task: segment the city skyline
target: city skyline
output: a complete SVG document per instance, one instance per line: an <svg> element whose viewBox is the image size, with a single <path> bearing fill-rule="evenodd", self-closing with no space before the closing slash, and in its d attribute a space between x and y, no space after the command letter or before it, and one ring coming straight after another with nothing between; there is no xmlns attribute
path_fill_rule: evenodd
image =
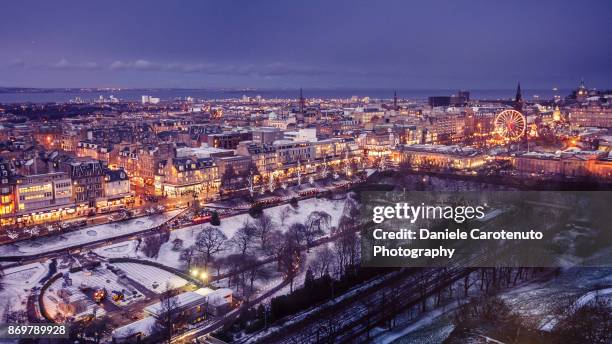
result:
<svg viewBox="0 0 612 344"><path fill-rule="evenodd" d="M350 2L287 4L181 2L177 5L150 1L147 6L112 2L79 4L13 3L4 5L9 15L1 24L0 87L73 87L170 88L327 88L482 89L510 88L519 81L531 89L572 88L584 77L589 87L607 88L612 71L607 64L612 48L604 42L610 31L607 19L612 10L610 2L596 1L581 3L567 1L528 3L491 4L486 2L462 3L439 1L425 4L390 1L372 3ZM52 12L61 6L62 12Z"/></svg>

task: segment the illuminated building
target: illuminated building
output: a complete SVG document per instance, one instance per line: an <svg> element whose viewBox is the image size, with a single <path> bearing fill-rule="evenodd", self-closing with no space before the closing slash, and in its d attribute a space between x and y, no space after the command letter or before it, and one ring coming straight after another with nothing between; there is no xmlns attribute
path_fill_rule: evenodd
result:
<svg viewBox="0 0 612 344"><path fill-rule="evenodd" d="M315 149L315 159L318 160L327 159L329 160L334 158L350 156L351 157L356 156L360 156L363 154L363 150L360 149L355 140L351 139L329 138L331 139L320 140L316 142L311 143Z"/></svg>
<svg viewBox="0 0 612 344"><path fill-rule="evenodd" d="M612 109L608 107L591 105L587 107L578 107L570 109L569 116L569 121L572 126L585 127L589 127L612 128Z"/></svg>
<svg viewBox="0 0 612 344"><path fill-rule="evenodd" d="M78 144L78 143L81 138L79 134L77 132L73 131L69 131L62 134L60 140L60 149L67 152L72 152L76 151Z"/></svg>
<svg viewBox="0 0 612 344"><path fill-rule="evenodd" d="M364 107L359 107L351 114L354 120L362 124L368 123L374 121L372 120L383 118L385 113L384 114L384 109L379 108L375 107L370 107L362 108Z"/></svg>
<svg viewBox="0 0 612 344"><path fill-rule="evenodd" d="M173 158L166 160L160 161L154 182L156 194L174 198L191 194L207 200L215 198L219 187L219 169L212 158L196 158L185 157L181 158Z"/></svg>
<svg viewBox="0 0 612 344"><path fill-rule="evenodd" d="M186 120L172 119L163 119L154 122L151 124L151 128L156 134L161 132L172 131L187 131L189 126L191 122Z"/></svg>
<svg viewBox="0 0 612 344"><path fill-rule="evenodd" d="M264 120L264 125L270 127L279 128L277 129L285 130L291 127L295 127L297 123L296 116L281 116L273 112L268 114L268 118Z"/></svg>
<svg viewBox="0 0 612 344"><path fill-rule="evenodd" d="M240 141L245 141L252 140L252 133L245 131L241 132L235 131L237 132L226 132L218 134L213 134L208 136L208 146L216 148L231 149L236 149Z"/></svg>
<svg viewBox="0 0 612 344"><path fill-rule="evenodd" d="M578 87L575 92L576 100L579 101L584 101L588 96L588 91L584 83L584 80L582 79Z"/></svg>
<svg viewBox="0 0 612 344"><path fill-rule="evenodd" d="M226 288L212 289L204 287L193 291L187 291L176 296L177 311L184 317L183 321L186 323L192 323L203 320L207 318L206 313L210 314L220 316L231 310L232 298L233 290ZM163 316L164 306L160 301L144 308L144 312L148 315L154 317L159 317Z"/></svg>
<svg viewBox="0 0 612 344"><path fill-rule="evenodd" d="M425 130L425 143L442 143L458 141L460 139L465 136L466 115L463 113L445 113L433 112L424 116L424 122L422 125Z"/></svg>
<svg viewBox="0 0 612 344"><path fill-rule="evenodd" d="M284 138L283 132L279 128L269 127L257 127L252 129L252 138L253 142L263 144L272 144L274 141L279 140Z"/></svg>
<svg viewBox="0 0 612 344"><path fill-rule="evenodd" d="M96 207L99 212L111 211L126 207L127 203L133 200L133 193L130 189L130 181L125 171L121 170L106 170L105 172L103 188L103 197L97 200Z"/></svg>
<svg viewBox="0 0 612 344"><path fill-rule="evenodd" d="M80 214L94 213L97 199L103 196L104 165L100 161L89 158L73 158L60 162L60 170L67 172L72 180L73 186L73 197L77 206L77 212Z"/></svg>
<svg viewBox="0 0 612 344"><path fill-rule="evenodd" d="M53 173L25 176L16 176L15 196L17 207L16 215L18 223L36 223L59 220L74 214L75 210L74 204L72 200L72 185L71 180L68 174L64 172L55 172Z"/></svg>
<svg viewBox="0 0 612 344"><path fill-rule="evenodd" d="M444 169L459 169L461 170L478 168L486 162L486 156L476 149L469 147L452 146L425 144L419 144L415 145L401 145L392 153L393 161L398 164L407 163L413 168Z"/></svg>
<svg viewBox="0 0 612 344"><path fill-rule="evenodd" d="M277 162L277 154L276 149L273 145L256 143L255 141L241 141L236 150L236 154L242 156L250 156L259 173L264 176L278 169Z"/></svg>
<svg viewBox="0 0 612 344"><path fill-rule="evenodd" d="M274 142L274 146L276 150L277 158L277 162L279 165L296 163L298 161L305 161L310 160L315 158L315 147L308 142L300 142L285 140L279 140Z"/></svg>
<svg viewBox="0 0 612 344"><path fill-rule="evenodd" d="M357 140L359 147L363 149L366 155L372 157L377 157L389 155L391 152L391 148L395 146L398 143L399 139L390 128L378 128L375 130L361 135Z"/></svg>
<svg viewBox="0 0 612 344"><path fill-rule="evenodd" d="M80 141L77 143L76 154L79 157L90 157L94 159L101 160L108 162L110 161L112 147L103 145L98 143L87 141Z"/></svg>
<svg viewBox="0 0 612 344"><path fill-rule="evenodd" d="M553 121L557 122L562 120L562 117L561 112L558 105L557 105L553 111Z"/></svg>
<svg viewBox="0 0 612 344"><path fill-rule="evenodd" d="M608 178L612 177L612 161L607 152L599 151L583 151L576 148L571 148L564 151L552 153L529 152L516 156L514 160L514 165L517 171L522 173L543 175L579 177L591 176L604 178Z"/></svg>
<svg viewBox="0 0 612 344"><path fill-rule="evenodd" d="M144 104L157 104L160 102L160 98L150 96L146 95L143 95L141 98L141 103Z"/></svg>
<svg viewBox="0 0 612 344"><path fill-rule="evenodd" d="M6 160L0 159L0 226L10 225L14 223L14 219L13 215L16 209L16 204L14 195L15 183L13 170L10 163Z"/></svg>
<svg viewBox="0 0 612 344"><path fill-rule="evenodd" d="M316 128L303 128L296 131L285 131L283 139L287 140L296 141L300 141L317 142L317 132Z"/></svg>

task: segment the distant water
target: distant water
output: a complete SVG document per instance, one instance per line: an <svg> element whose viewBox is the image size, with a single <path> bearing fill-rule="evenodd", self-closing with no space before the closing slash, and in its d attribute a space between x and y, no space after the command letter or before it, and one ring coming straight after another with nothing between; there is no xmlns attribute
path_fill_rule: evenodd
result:
<svg viewBox="0 0 612 344"><path fill-rule="evenodd" d="M265 98L299 98L299 90L282 89L276 90L268 89L260 90L188 89L126 89L109 91L101 90L56 89L43 91L8 93L0 93L0 103L22 103L26 102L39 103L62 103L79 97L87 102L101 97L107 98L111 95L125 101L139 101L142 95L147 95L158 97L163 101L189 97L202 100L240 98L244 95L251 97L261 96ZM353 96L363 97L367 96L373 99L392 99L394 89L304 89L303 93L305 98L322 98L326 99L341 98L349 98ZM420 101L426 100L428 96L440 96L456 94L457 90L429 90L397 89L398 98ZM513 98L516 90L512 89L499 90L489 89L487 90L470 90L471 99L485 99L492 100ZM557 91L540 89L524 89L523 98L531 101L536 94L541 99L552 99L554 95L567 96L571 90L561 90Z"/></svg>

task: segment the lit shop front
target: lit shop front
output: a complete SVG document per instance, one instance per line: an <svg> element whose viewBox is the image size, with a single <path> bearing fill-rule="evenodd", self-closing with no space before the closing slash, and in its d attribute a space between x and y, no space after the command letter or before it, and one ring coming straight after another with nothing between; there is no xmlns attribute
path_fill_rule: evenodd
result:
<svg viewBox="0 0 612 344"><path fill-rule="evenodd" d="M76 210L74 206L65 206L65 207L50 209L35 211L30 213L18 214L16 220L18 224L27 224L25 225L57 221L66 219L74 217L76 213Z"/></svg>
<svg viewBox="0 0 612 344"><path fill-rule="evenodd" d="M99 200L96 203L96 208L98 212L104 213L118 210L125 209L129 204L134 202L134 195L128 195L126 196L122 196L118 197Z"/></svg>

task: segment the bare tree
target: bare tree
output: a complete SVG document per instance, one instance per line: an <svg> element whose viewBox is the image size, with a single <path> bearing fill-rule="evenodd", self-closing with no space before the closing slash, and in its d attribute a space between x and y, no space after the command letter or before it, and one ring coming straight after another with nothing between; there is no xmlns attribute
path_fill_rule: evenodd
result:
<svg viewBox="0 0 612 344"><path fill-rule="evenodd" d="M226 264L229 270L228 287L229 289L231 286L231 282L234 281L235 285L236 292L238 292L241 285L244 285L244 275L243 268L246 255L238 254L232 254L225 257Z"/></svg>
<svg viewBox="0 0 612 344"><path fill-rule="evenodd" d="M4 323L22 324L27 323L27 315L26 311L20 310L14 310L12 307L10 302L7 302L4 309L2 313L4 315L0 319Z"/></svg>
<svg viewBox="0 0 612 344"><path fill-rule="evenodd" d="M223 232L216 227L210 226L205 226L202 231L198 234L195 245L195 249L200 253L202 258L204 262L204 266L207 267L213 255L225 249L225 243L227 238Z"/></svg>
<svg viewBox="0 0 612 344"><path fill-rule="evenodd" d="M305 237L306 242L309 246L317 238L325 233L330 228L331 222L331 217L328 212L322 211L312 211L306 219L305 228L306 226Z"/></svg>
<svg viewBox="0 0 612 344"><path fill-rule="evenodd" d="M266 253L271 255L272 254L278 253L284 242L285 238L284 239L285 234L279 230L275 229L270 232L267 240L268 250Z"/></svg>
<svg viewBox="0 0 612 344"><path fill-rule="evenodd" d="M109 319L106 317L102 317L100 318L96 318L89 322L84 323L82 331L83 335L92 342L96 344L101 343L103 338L109 334L111 330Z"/></svg>
<svg viewBox="0 0 612 344"><path fill-rule="evenodd" d="M290 290L293 291L293 282L299 271L302 261L302 257L300 249L300 244L298 241L296 236L291 233L287 233L282 247L278 256L278 262L279 270L283 273L285 278L290 281Z"/></svg>
<svg viewBox="0 0 612 344"><path fill-rule="evenodd" d="M268 241L270 234L276 227L274 222L271 217L265 214L261 214L255 221L255 226L257 230L257 236L258 234L262 252L268 250Z"/></svg>
<svg viewBox="0 0 612 344"><path fill-rule="evenodd" d="M304 224L298 223L293 223L289 228L285 235L291 237L295 240L298 245L302 245L306 243L307 232L307 228Z"/></svg>
<svg viewBox="0 0 612 344"><path fill-rule="evenodd" d="M612 303L604 297L597 297L576 310L574 306L570 307L568 314L555 329L553 332L557 340L557 343L570 343L568 344L589 343L606 344L612 342Z"/></svg>
<svg viewBox="0 0 612 344"><path fill-rule="evenodd" d="M251 224L247 219L234 235L232 241L237 248L244 257L253 246L253 240L257 233L256 227Z"/></svg>
<svg viewBox="0 0 612 344"><path fill-rule="evenodd" d="M332 236L337 237L332 246L336 254L337 264L336 268L337 268L340 275L344 273L345 269L350 266L354 266L358 258L359 250L359 239L355 228L354 219L347 216L342 216L337 227L332 230Z"/></svg>
<svg viewBox="0 0 612 344"><path fill-rule="evenodd" d="M144 238L143 242L144 246L141 249L146 256L150 258L158 257L157 256L162 245L164 241L160 234L152 234L154 235L149 235Z"/></svg>
<svg viewBox="0 0 612 344"><path fill-rule="evenodd" d="M160 294L160 309L153 328L154 335L159 340L165 343L170 343L172 337L180 326L182 321L180 313L180 303L178 299L178 291L171 289L170 283L167 283L165 291Z"/></svg>
<svg viewBox="0 0 612 344"><path fill-rule="evenodd" d="M330 249L328 245L324 245L318 249L310 265L310 267L315 275L318 275L318 277L322 277L329 272L330 265L334 259L332 250Z"/></svg>
<svg viewBox="0 0 612 344"><path fill-rule="evenodd" d="M180 260L185 261L187 265L186 268L189 269L191 268L191 265L193 261L195 253L195 249L193 245L182 250L180 256Z"/></svg>
<svg viewBox="0 0 612 344"><path fill-rule="evenodd" d="M220 274L221 270L223 267L226 261L224 258L212 258L210 262L211 268L213 268L216 272L218 277Z"/></svg>
<svg viewBox="0 0 612 344"><path fill-rule="evenodd" d="M235 180L238 176L234 169L232 165L228 165L225 170L221 177L221 184L224 188L231 189L233 186Z"/></svg>
<svg viewBox="0 0 612 344"><path fill-rule="evenodd" d="M290 216L291 212L293 212L292 208L289 206L285 206L281 211L279 215L279 217L281 221L281 226L284 226L286 221Z"/></svg>

